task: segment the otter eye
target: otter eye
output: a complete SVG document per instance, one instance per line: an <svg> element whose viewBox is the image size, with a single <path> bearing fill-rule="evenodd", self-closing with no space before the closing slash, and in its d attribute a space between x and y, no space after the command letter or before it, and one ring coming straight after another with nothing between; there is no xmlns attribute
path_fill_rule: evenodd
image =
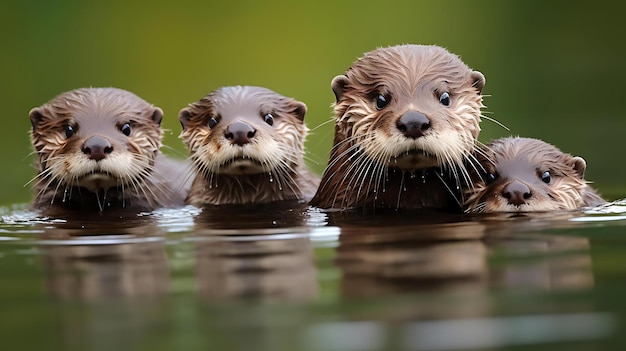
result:
<svg viewBox="0 0 626 351"><path fill-rule="evenodd" d="M274 122L274 116L270 113L269 113L264 116L264 120L268 125L272 126Z"/></svg>
<svg viewBox="0 0 626 351"><path fill-rule="evenodd" d="M485 176L485 182L487 185L490 184L495 181L498 177L497 173L487 173Z"/></svg>
<svg viewBox="0 0 626 351"><path fill-rule="evenodd" d="M211 117L208 122L208 124L209 128L213 129L218 123L218 121L215 117Z"/></svg>
<svg viewBox="0 0 626 351"><path fill-rule="evenodd" d="M389 102L389 99L384 96L385 95L379 94L376 98L376 107L379 111L380 110L387 106Z"/></svg>
<svg viewBox="0 0 626 351"><path fill-rule="evenodd" d="M542 173L540 178L544 183L549 184L551 181L551 176L549 171L546 171Z"/></svg>
<svg viewBox="0 0 626 351"><path fill-rule="evenodd" d="M129 123L125 123L120 129L123 134L127 136L129 136L131 132L131 127Z"/></svg>
<svg viewBox="0 0 626 351"><path fill-rule="evenodd" d="M75 128L70 125L67 125L65 128L65 132L66 138L69 138L73 136L75 132Z"/></svg>
<svg viewBox="0 0 626 351"><path fill-rule="evenodd" d="M451 101L450 100L450 96L448 92L443 92L439 98L440 102L440 103L444 105L445 106L449 106Z"/></svg>

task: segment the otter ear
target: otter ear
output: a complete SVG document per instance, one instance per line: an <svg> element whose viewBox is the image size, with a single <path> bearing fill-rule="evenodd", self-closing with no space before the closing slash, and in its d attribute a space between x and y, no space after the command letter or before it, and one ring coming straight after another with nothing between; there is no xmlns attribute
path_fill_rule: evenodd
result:
<svg viewBox="0 0 626 351"><path fill-rule="evenodd" d="M333 91L336 98L336 102L339 102L345 92L347 84L349 83L349 78L345 75L339 75L335 77L334 77L331 83L331 87Z"/></svg>
<svg viewBox="0 0 626 351"><path fill-rule="evenodd" d="M32 125L33 130L35 130L40 122L45 118L43 111L41 107L37 107L32 109L31 109L29 113L29 117Z"/></svg>
<svg viewBox="0 0 626 351"><path fill-rule="evenodd" d="M585 171L586 171L586 161L581 157L575 156L577 157L573 157L573 167L575 172L576 172L580 179L583 179Z"/></svg>
<svg viewBox="0 0 626 351"><path fill-rule="evenodd" d="M485 77L481 72L477 71L473 71L471 74L472 84L472 86L476 88L477 89L479 94L481 93L485 85L486 81Z"/></svg>
<svg viewBox="0 0 626 351"><path fill-rule="evenodd" d="M193 117L193 115L190 108L189 107L181 110L180 109L179 116L179 121L181 124L183 130L185 130L191 121Z"/></svg>
<svg viewBox="0 0 626 351"><path fill-rule="evenodd" d="M290 107L293 114L301 121L303 121L306 113L307 112L307 108L306 104L296 100L293 100Z"/></svg>
<svg viewBox="0 0 626 351"><path fill-rule="evenodd" d="M160 108L156 107L154 107L154 110L151 116L152 121L159 125L161 124L164 113L163 112Z"/></svg>

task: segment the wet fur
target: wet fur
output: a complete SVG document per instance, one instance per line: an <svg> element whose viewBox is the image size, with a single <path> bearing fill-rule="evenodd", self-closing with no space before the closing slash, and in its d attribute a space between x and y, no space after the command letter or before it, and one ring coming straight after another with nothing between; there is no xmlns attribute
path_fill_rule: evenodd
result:
<svg viewBox="0 0 626 351"><path fill-rule="evenodd" d="M600 205L606 202L589 184L584 178L587 163L580 157L576 157L562 152L554 146L538 139L515 137L509 137L496 140L487 145L484 152L478 158L485 172L476 177L474 188L469 192L466 204L467 212L478 213L503 212L533 212L563 210L575 210L583 207ZM511 204L503 195L504 188L514 181L519 181L530 189L530 196L525 203L519 205ZM551 180L549 184L542 181L540 176L546 171L550 172ZM495 175L495 180L487 182L487 174Z"/></svg>
<svg viewBox="0 0 626 351"><path fill-rule="evenodd" d="M63 93L42 106L32 109L29 114L32 125L31 140L36 153L38 174L33 180L36 194L32 206L37 209L45 209L56 205L78 210L94 210L101 211L107 208L123 208L139 210L150 210L160 207L182 205L186 191L181 183L175 184L180 165L160 154L162 135L160 127L163 112L130 92L114 88L83 88ZM110 141L113 151L100 161L90 159L83 149L85 141L94 134ZM124 135L120 129L127 122L131 128L129 136ZM67 137L65 131L68 124L74 128L74 135Z"/></svg>
<svg viewBox="0 0 626 351"><path fill-rule="evenodd" d="M190 153L190 157L196 169L196 175L186 202L193 205L256 204L287 200L310 200L320 180L308 170L304 163L304 143L308 130L304 122L306 108L305 104L261 87L236 86L219 88L179 112L179 116L183 129L181 136ZM246 145L236 145L225 137L227 127L234 122L244 122L254 127L256 131L255 136ZM273 125L266 123L263 118L268 112L274 116ZM212 128L208 126L210 118L214 118L219 122Z"/></svg>
<svg viewBox="0 0 626 351"><path fill-rule="evenodd" d="M483 105L481 93L486 80L481 73L470 69L456 56L437 46L403 45L374 50L355 62L345 74L333 78L332 87L336 97L335 111L335 137L329 163L324 173L318 191L310 204L318 207L343 209L357 207L414 208L461 209L460 188L470 183L466 167L472 167L475 142L480 130L479 124ZM407 111L417 111L429 117L431 127L422 137L415 139L406 138L396 127L397 120ZM377 109L375 100L379 93L391 99L386 107ZM451 95L450 107L440 104L439 97L444 91Z"/></svg>

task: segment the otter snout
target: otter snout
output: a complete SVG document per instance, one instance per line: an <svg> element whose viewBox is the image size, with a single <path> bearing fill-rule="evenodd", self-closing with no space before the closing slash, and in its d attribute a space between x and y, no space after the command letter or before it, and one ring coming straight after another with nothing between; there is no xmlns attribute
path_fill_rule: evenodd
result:
<svg viewBox="0 0 626 351"><path fill-rule="evenodd" d="M402 132L405 137L409 138L416 139L423 136L425 131L431 127L430 121L427 116L423 114L416 111L408 111L401 116L396 123L397 128Z"/></svg>
<svg viewBox="0 0 626 351"><path fill-rule="evenodd" d="M87 139L83 145L82 149L83 153L87 155L89 159L99 161L105 158L109 154L113 151L113 147L107 139L97 135L95 135Z"/></svg>
<svg viewBox="0 0 626 351"><path fill-rule="evenodd" d="M514 205L519 206L526 203L528 199L532 198L532 193L527 185L518 180L515 180L510 183L506 185L502 191L502 196L507 199L508 203Z"/></svg>
<svg viewBox="0 0 626 351"><path fill-rule="evenodd" d="M225 134L225 138L232 143L237 145L242 146L249 143L251 139L255 137L256 133L256 129L249 124L244 122L239 121L231 124L227 127Z"/></svg>

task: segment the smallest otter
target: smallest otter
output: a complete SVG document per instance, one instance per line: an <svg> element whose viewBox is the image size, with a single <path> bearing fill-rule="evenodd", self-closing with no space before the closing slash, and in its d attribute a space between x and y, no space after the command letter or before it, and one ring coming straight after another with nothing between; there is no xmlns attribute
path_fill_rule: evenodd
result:
<svg viewBox="0 0 626 351"><path fill-rule="evenodd" d="M600 205L607 202L583 179L587 164L583 158L564 153L554 146L543 141L531 138L510 137L495 140L477 155L485 173L477 178L466 202L466 212L475 213L508 212L541 212L559 210L575 210L583 207Z"/></svg>
<svg viewBox="0 0 626 351"><path fill-rule="evenodd" d="M228 204L232 205L257 204L287 200L309 200L313 195L319 182L318 178L308 170L304 163L304 141L308 130L304 122L307 107L304 103L283 96L267 88L248 86L232 86L218 89L180 111L179 117L183 130L180 136L190 152L190 157L196 167L196 175L186 201L194 206Z"/></svg>

